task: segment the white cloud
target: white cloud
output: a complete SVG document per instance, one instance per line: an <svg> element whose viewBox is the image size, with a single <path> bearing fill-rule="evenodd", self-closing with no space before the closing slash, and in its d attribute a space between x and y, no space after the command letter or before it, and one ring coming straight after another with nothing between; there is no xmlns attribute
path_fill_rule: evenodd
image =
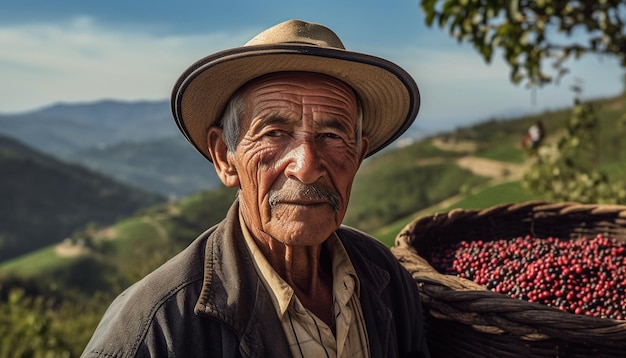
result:
<svg viewBox="0 0 626 358"><path fill-rule="evenodd" d="M167 99L178 75L197 59L216 51L245 43L259 29L242 30L238 33L216 33L197 35L155 36L153 29L137 28L120 29L100 26L87 16L65 23L0 26L0 93L0 113L23 111L58 102L81 102L108 98L129 100L146 99ZM571 105L572 95L568 88L575 78L582 78L585 85L585 96L592 97L615 95L622 90L621 71L616 61L589 57L572 65L572 72L561 86L551 85L537 92L537 102L533 105L530 90L509 83L509 68L496 56L492 64L486 64L475 50L467 45L460 45L443 34L431 32L427 41L419 44L420 38L411 39L404 48L389 48L365 42L358 51L372 53L398 63L414 76L422 93L421 122L438 127L448 127L497 116L508 116L524 112L534 112Z"/></svg>
<svg viewBox="0 0 626 358"><path fill-rule="evenodd" d="M131 100L138 99L166 99L178 75L192 63L207 54L244 42L251 37L251 33L228 34L220 33L191 36L171 36L157 37L141 31L118 31L98 26L90 18L82 17L69 23L57 24L36 24L0 28L0 79L0 109L2 113L26 110L56 102L77 102L110 98Z"/></svg>

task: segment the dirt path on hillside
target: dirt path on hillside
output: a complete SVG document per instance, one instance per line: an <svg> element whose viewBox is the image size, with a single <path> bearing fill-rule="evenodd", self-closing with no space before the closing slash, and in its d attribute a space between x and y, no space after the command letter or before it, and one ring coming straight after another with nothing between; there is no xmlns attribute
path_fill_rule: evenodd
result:
<svg viewBox="0 0 626 358"><path fill-rule="evenodd" d="M460 167L468 170L475 174L489 178L491 181L491 185L504 182L519 180L523 177L523 174L527 167L528 163L520 164L505 162L478 157L471 155L467 155L457 159L456 164ZM430 209L434 207L440 208L444 208L449 206L461 199L466 194L459 194L444 200L434 205ZM444 162L444 158L426 158L419 161L419 165L429 165ZM418 212L416 216L421 215Z"/></svg>
<svg viewBox="0 0 626 358"><path fill-rule="evenodd" d="M477 157L473 155L477 147L475 142L471 141L446 141L440 138L434 138L431 143L436 147L442 150L451 151L468 154L456 160L456 164L462 168L466 169L477 175L491 178L500 181L509 181L521 179L527 166L527 163L522 164L500 161L484 158ZM436 157L423 160L422 164L427 164L430 162L436 162Z"/></svg>
<svg viewBox="0 0 626 358"><path fill-rule="evenodd" d="M54 247L54 252L57 256L70 258L87 254L92 250L83 243L67 239L66 239ZM152 217L147 215L142 217L140 220L154 228L159 238L166 240L169 236L167 231L161 222L177 212L178 208L176 205L169 205L168 212L157 217ZM96 232L93 237L93 240L110 240L117 237L117 233L114 227L107 227Z"/></svg>
<svg viewBox="0 0 626 358"><path fill-rule="evenodd" d="M69 239L65 239L54 247L54 251L57 256L62 257L76 257L87 254L92 250L83 243L81 242L75 242ZM114 238L116 235L116 231L112 228L105 228L96 232L93 237L94 240L108 240Z"/></svg>
<svg viewBox="0 0 626 358"><path fill-rule="evenodd" d="M54 249L55 254L60 257L77 257L85 254L89 252L88 248L82 245L78 245L73 243L69 240L64 240L63 242L55 246Z"/></svg>
<svg viewBox="0 0 626 358"><path fill-rule="evenodd" d="M474 174L499 180L508 181L518 180L521 179L526 168L526 164L521 164L505 162L467 155L456 160L457 165L474 173Z"/></svg>
<svg viewBox="0 0 626 358"><path fill-rule="evenodd" d="M456 164L460 167L468 170L477 175L490 178L491 184L495 184L510 181L514 181L522 179L524 173L530 163L529 160L522 164L501 161L478 157L473 155L476 149L475 143L470 141L456 142L445 141L440 139L435 138L431 143L440 149L448 151L452 151L468 154L456 159ZM443 208L447 207L462 198L464 194L461 194L448 198L434 205L433 207ZM418 160L418 165L430 165L445 162L446 158L425 158Z"/></svg>

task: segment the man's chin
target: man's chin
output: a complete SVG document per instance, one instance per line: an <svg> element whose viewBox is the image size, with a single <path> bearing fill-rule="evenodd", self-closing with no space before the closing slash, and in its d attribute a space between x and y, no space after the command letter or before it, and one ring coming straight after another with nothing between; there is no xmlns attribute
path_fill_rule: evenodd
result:
<svg viewBox="0 0 626 358"><path fill-rule="evenodd" d="M304 217L299 220L295 218L291 218L286 222L282 220L275 220L273 224L270 224L271 230L267 230L273 233L273 237L279 241L287 245L309 246L318 245L324 242L339 226L336 222L334 215L323 220L323 216L318 215L315 217Z"/></svg>

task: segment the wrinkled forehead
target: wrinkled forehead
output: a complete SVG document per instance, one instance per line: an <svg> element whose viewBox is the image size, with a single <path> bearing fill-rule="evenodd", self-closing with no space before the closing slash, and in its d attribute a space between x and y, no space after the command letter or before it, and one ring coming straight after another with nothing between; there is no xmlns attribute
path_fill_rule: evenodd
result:
<svg viewBox="0 0 626 358"><path fill-rule="evenodd" d="M354 90L344 82L334 77L318 73L304 72L280 72L266 75L253 79L240 88L238 92L244 95L248 95L252 92L262 90L270 91L274 88L280 87L289 89L297 93L305 94L311 91L326 91L331 92L339 97L348 104L354 104L358 102L357 96Z"/></svg>
<svg viewBox="0 0 626 358"><path fill-rule="evenodd" d="M244 117L246 122L265 110L278 109L293 106L309 113L320 111L319 113L325 113L332 117L343 118L351 122L356 122L358 114L358 99L353 89L342 81L330 76L315 73L301 72L282 72L263 76L249 82L240 89L239 94L244 102ZM301 108L297 106L309 104L309 108Z"/></svg>

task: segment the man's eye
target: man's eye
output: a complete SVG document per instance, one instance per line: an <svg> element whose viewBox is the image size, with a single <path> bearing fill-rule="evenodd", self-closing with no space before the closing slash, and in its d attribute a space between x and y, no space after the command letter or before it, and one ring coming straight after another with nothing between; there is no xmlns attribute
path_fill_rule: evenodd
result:
<svg viewBox="0 0 626 358"><path fill-rule="evenodd" d="M271 131L267 131L264 135L268 137L279 137L284 135L285 134L284 131L278 130L269 130Z"/></svg>
<svg viewBox="0 0 626 358"><path fill-rule="evenodd" d="M324 138L336 139L340 139L341 137L339 135L332 133L323 133L320 135Z"/></svg>

